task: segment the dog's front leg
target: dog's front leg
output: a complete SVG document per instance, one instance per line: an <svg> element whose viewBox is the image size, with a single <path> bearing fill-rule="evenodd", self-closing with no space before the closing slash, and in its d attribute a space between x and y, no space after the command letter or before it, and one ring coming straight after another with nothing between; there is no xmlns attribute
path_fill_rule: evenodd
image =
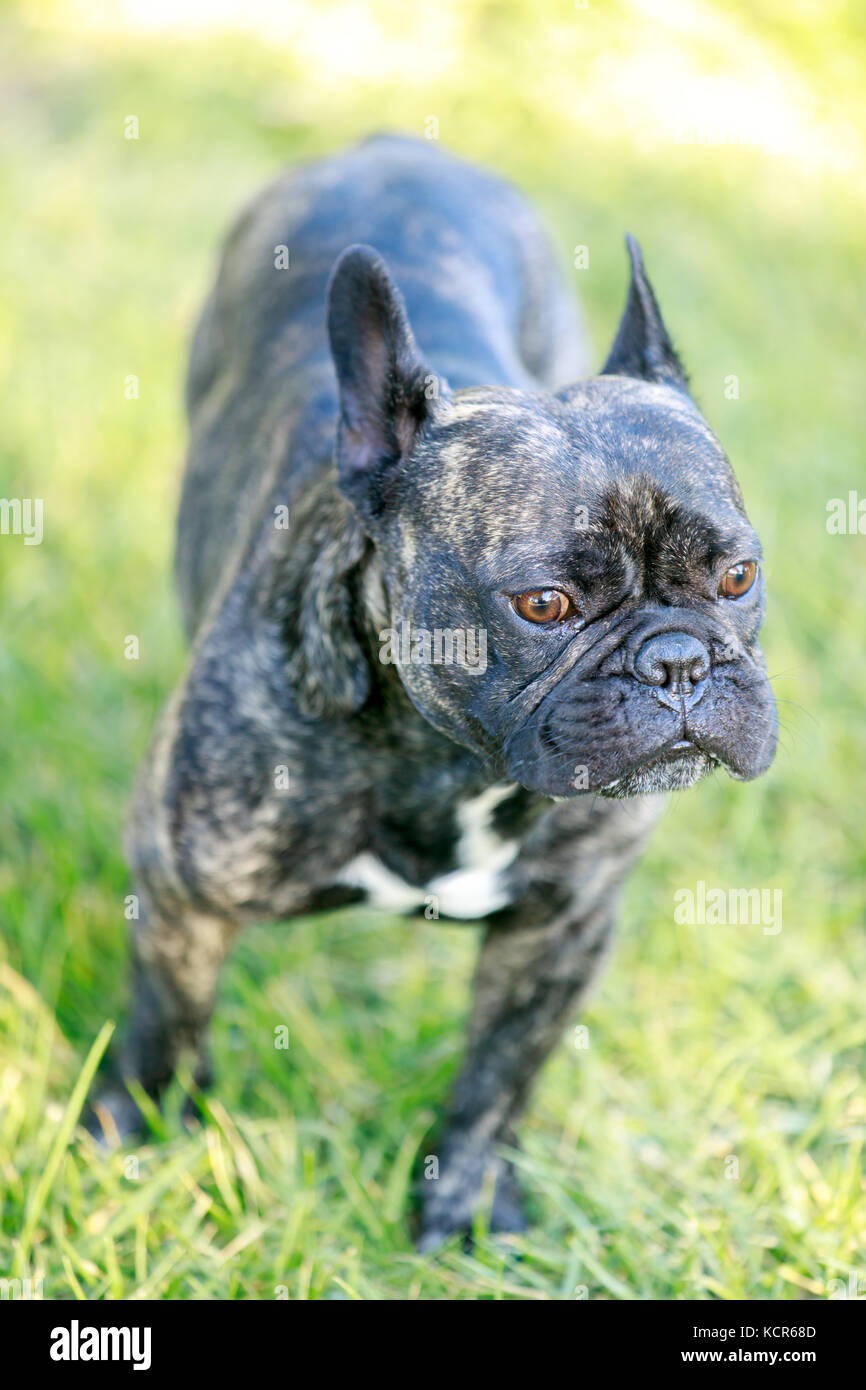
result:
<svg viewBox="0 0 866 1390"><path fill-rule="evenodd" d="M207 1033L216 994L219 971L235 933L236 923L180 901L157 903L142 891L136 897L139 913L130 933L132 999L130 1020L114 1078L99 1094L91 1109L87 1125L100 1137L125 1139L137 1135L144 1127L142 1114L126 1083L136 1082L158 1105L182 1058L189 1058L195 1084L204 1089L210 1082Z"/></svg>
<svg viewBox="0 0 866 1390"><path fill-rule="evenodd" d="M559 1040L571 1014L597 975L611 938L621 889L660 811L660 798L644 798L629 802L580 798L555 805L539 820L523 847L515 868L523 886L514 903L490 918L478 965L466 1055L448 1111L446 1124L438 1150L438 1178L423 1182L420 1248L432 1249L453 1231L468 1230L488 1182L494 1184L490 1229L518 1231L526 1226L515 1172L498 1150L514 1143L514 1129L539 1068Z"/></svg>
<svg viewBox="0 0 866 1390"><path fill-rule="evenodd" d="M548 926L490 925L480 955L465 1059L453 1094L438 1155L438 1176L424 1183L419 1249L435 1249L451 1232L468 1230L485 1189L492 1192L490 1230L521 1231L526 1225L520 1191L511 1165L497 1151L500 1145L514 1143L513 1128L525 1104L536 1073L561 1036L570 1013L591 982L604 955L613 922L612 903L605 902L578 920L569 918Z"/></svg>

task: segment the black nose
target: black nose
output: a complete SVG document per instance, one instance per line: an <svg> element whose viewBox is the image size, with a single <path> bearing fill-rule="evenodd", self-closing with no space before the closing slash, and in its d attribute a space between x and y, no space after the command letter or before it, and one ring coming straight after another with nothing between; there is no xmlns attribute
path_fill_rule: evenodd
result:
<svg viewBox="0 0 866 1390"><path fill-rule="evenodd" d="M650 639L641 647L634 661L634 672L639 680L652 686L665 687L673 694L686 686L695 686L708 677L710 666L709 652L698 639L684 633L673 632L660 634Z"/></svg>

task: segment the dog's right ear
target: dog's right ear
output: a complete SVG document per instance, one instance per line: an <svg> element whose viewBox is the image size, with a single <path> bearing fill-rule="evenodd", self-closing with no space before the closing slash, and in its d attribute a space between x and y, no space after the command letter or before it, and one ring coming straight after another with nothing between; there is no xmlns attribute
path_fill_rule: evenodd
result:
<svg viewBox="0 0 866 1390"><path fill-rule="evenodd" d="M370 246L354 245L343 252L334 266L328 289L328 332L339 388L339 417L337 445L338 486L368 521L383 508L388 488L406 460L439 392L437 379L424 362L415 343L401 293L392 280L384 261Z"/></svg>

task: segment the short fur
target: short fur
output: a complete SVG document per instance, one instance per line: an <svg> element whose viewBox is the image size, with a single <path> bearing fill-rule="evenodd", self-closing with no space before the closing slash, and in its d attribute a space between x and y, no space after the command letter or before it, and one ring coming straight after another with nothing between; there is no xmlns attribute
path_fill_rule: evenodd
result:
<svg viewBox="0 0 866 1390"><path fill-rule="evenodd" d="M536 1074L606 954L622 885L670 788L689 785L717 765L744 780L764 771L773 757L777 720L756 636L764 609L762 578L736 602L718 596L728 568L760 557L729 462L691 398L634 241L627 307L602 375L590 377L583 329L534 213L510 186L419 141L379 136L344 154L289 174L262 193L232 232L194 340L188 386L190 448L179 518L177 576L192 649L185 676L167 707L137 783L127 849L143 911L132 932L133 1015L116 1082L94 1107L105 1128L129 1132L141 1119L122 1079L133 1077L158 1101L183 1051L194 1052L199 1083L209 1080L205 1041L221 963L242 921L296 916L402 888L422 897L436 884L475 918L490 887L466 1053L438 1145L439 1180L422 1183L419 1241L425 1249L470 1225L486 1173L494 1177L492 1228L520 1230L525 1222L515 1176L504 1155ZM385 631L483 630L486 666L380 659ZM574 596L577 612L558 625L534 626L514 610L513 595L554 586ZM278 247L289 248L289 269L275 265Z"/></svg>

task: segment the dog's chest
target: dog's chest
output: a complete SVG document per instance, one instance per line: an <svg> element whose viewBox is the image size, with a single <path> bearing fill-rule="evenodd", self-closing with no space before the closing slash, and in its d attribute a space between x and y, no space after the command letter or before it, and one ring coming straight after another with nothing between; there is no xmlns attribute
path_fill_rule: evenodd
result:
<svg viewBox="0 0 866 1390"><path fill-rule="evenodd" d="M409 913L422 908L429 917L442 916L469 920L483 917L507 905L512 896L508 871L518 853L520 842L510 828L506 830L497 824L496 809L516 791L512 786L495 786L457 805L454 811L456 842L449 859L454 866L419 883L412 883L374 851L368 849L347 864L338 877L339 883L363 890L369 904L391 912Z"/></svg>

